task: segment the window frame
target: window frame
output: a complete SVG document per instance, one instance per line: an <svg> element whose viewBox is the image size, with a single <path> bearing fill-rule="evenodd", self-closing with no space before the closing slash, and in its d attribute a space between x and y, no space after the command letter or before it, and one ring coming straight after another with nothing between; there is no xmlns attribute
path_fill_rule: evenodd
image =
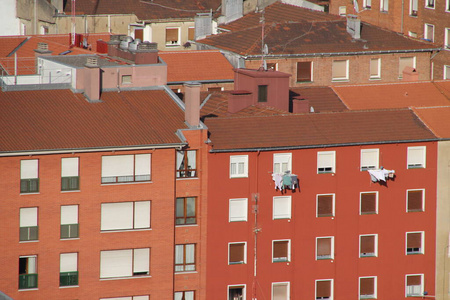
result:
<svg viewBox="0 0 450 300"><path fill-rule="evenodd" d="M369 68L369 80L376 80L381 79L381 58L370 58L369 63L370 63ZM372 67L371 62L375 60L377 61L377 71L376 75L372 75Z"/></svg>
<svg viewBox="0 0 450 300"><path fill-rule="evenodd" d="M318 151L317 154L317 174L331 174L336 173L336 151ZM321 159L319 158L327 155L332 155L332 165L330 166L324 166L324 163L319 161L321 161ZM331 170L325 170L329 168L331 168ZM325 169L321 171L320 169Z"/></svg>
<svg viewBox="0 0 450 300"><path fill-rule="evenodd" d="M267 103L268 101L268 86L267 84L257 85L258 91L257 97L258 95L257 102L260 103Z"/></svg>
<svg viewBox="0 0 450 300"><path fill-rule="evenodd" d="M369 10L370 10L372 6L371 3L372 0L363 0L363 8Z"/></svg>
<svg viewBox="0 0 450 300"><path fill-rule="evenodd" d="M186 298L186 294L188 293L192 293L192 297L191 299L195 300L195 290L188 290L186 291L175 291L174 294L174 298L175 300L179 298L176 297L176 293L177 294L181 293L181 298L178 299L185 300Z"/></svg>
<svg viewBox="0 0 450 300"><path fill-rule="evenodd" d="M197 197L176 197L175 202L176 202L175 207L175 224L176 226L197 225ZM188 211L187 213L188 207L188 199L193 199L194 203L194 213L193 217L192 215L188 216ZM182 199L183 203L183 216L178 216L178 211L179 199ZM194 222L190 222L188 223L187 219L194 219ZM185 222L183 223L178 223L178 220L182 220Z"/></svg>
<svg viewBox="0 0 450 300"><path fill-rule="evenodd" d="M165 46L168 47L176 47L181 46L181 28L179 27L170 27L170 26L165 28ZM167 37L167 30L172 30L176 29L177 30L177 34L178 38L174 43L173 39L169 44Z"/></svg>
<svg viewBox="0 0 450 300"><path fill-rule="evenodd" d="M444 68L443 73L443 79L446 80L450 79L450 65L444 65L443 68ZM448 71L448 75L447 77L447 73Z"/></svg>
<svg viewBox="0 0 450 300"><path fill-rule="evenodd" d="M418 15L418 10L419 0L410 0L409 7L409 16L413 17L417 17ZM416 9L416 10L413 9L415 5Z"/></svg>
<svg viewBox="0 0 450 300"><path fill-rule="evenodd" d="M243 242L229 242L228 245L228 265L234 265L247 264L247 242L245 241L241 241ZM243 249L242 260L238 261L231 261L231 245L242 245L243 247Z"/></svg>
<svg viewBox="0 0 450 300"><path fill-rule="evenodd" d="M346 6L339 6L338 10L339 14L339 16L346 16L347 12L346 10Z"/></svg>
<svg viewBox="0 0 450 300"><path fill-rule="evenodd" d="M419 169L426 168L426 146L412 146L407 148L407 169ZM412 164L410 160L410 151L412 151L413 150L422 150L421 158L421 162L420 165L416 163Z"/></svg>
<svg viewBox="0 0 450 300"><path fill-rule="evenodd" d="M22 255L24 256L19 256L19 266L18 279L19 277L18 284L18 289L21 290L37 289L38 287L38 256L36 255ZM29 259L34 257L34 261L33 268L35 272L34 273L30 272L29 267ZM26 262L25 273L21 273L21 259L26 259Z"/></svg>
<svg viewBox="0 0 450 300"><path fill-rule="evenodd" d="M229 170L230 178L248 178L248 161L249 159L248 155L231 155L230 157ZM244 169L242 173L239 173L239 163L243 163L243 169ZM236 172L234 175L232 172L232 165L236 163Z"/></svg>
<svg viewBox="0 0 450 300"><path fill-rule="evenodd" d="M39 207L23 207L19 208L19 242L35 242L39 241ZM30 225L28 226L21 226L23 225ZM27 238L21 238L26 237Z"/></svg>
<svg viewBox="0 0 450 300"><path fill-rule="evenodd" d="M79 157L64 157L62 158L61 159L61 191L79 191L80 189L79 162ZM72 169L74 164L76 164L76 171L74 174L73 170L68 172L67 169L71 167L71 166L66 165L71 161L72 161ZM63 176L65 175L70 175L68 176ZM76 163L73 162L76 160Z"/></svg>
<svg viewBox="0 0 450 300"><path fill-rule="evenodd" d="M191 243L187 244L175 244L174 271L175 273L179 273L196 272L196 260L197 262L196 255L196 244L194 243ZM188 263L187 258L187 254L186 247L189 246L193 246L193 263ZM177 246L179 250L180 245L182 247L183 251L183 262L181 263L177 263L176 258L177 260ZM182 268L182 270L177 270L177 266ZM191 269L187 270L187 267L193 267L193 269Z"/></svg>
<svg viewBox="0 0 450 300"><path fill-rule="evenodd" d="M359 258L374 257L378 257L378 234L360 234L359 237ZM373 253L369 252L362 252L362 237L373 237L374 239L374 246L373 244L374 251ZM368 254L363 254L365 253L370 253Z"/></svg>
<svg viewBox="0 0 450 300"><path fill-rule="evenodd" d="M436 4L435 1L436 0L425 0L425 8L430 9L435 9Z"/></svg>
<svg viewBox="0 0 450 300"><path fill-rule="evenodd" d="M229 220L228 220L230 223L235 222L247 222L248 220L248 198L232 198L230 199L229 200ZM233 201L238 202L244 202L245 204L245 216L242 214L238 216L232 216L232 206L231 204Z"/></svg>
<svg viewBox="0 0 450 300"><path fill-rule="evenodd" d="M272 282L271 287L271 300L273 300L275 299L274 290L274 286L286 286L286 292L287 298L285 299L290 299L290 282L288 281L284 282Z"/></svg>
<svg viewBox="0 0 450 300"><path fill-rule="evenodd" d="M389 0L380 0L380 12L385 12L386 14L389 10Z"/></svg>
<svg viewBox="0 0 450 300"><path fill-rule="evenodd" d="M435 39L435 25L433 24L428 23L424 23L424 38L425 40L429 40L430 42L434 43ZM428 37L428 27L432 28L432 38Z"/></svg>
<svg viewBox="0 0 450 300"><path fill-rule="evenodd" d="M125 278L138 278L143 277L150 276L150 272L151 266L150 267L151 257L151 248L147 247L147 248L134 248L120 249L116 249L100 250L100 280L118 279ZM105 257L102 261L102 254L109 252L121 252L125 253L127 251L131 251L131 264L130 262L131 275L106 276L101 273L105 272L105 267L103 267L103 263L111 263L105 261L106 259ZM145 266L147 270L145 274L141 274L144 272L137 272L136 268L135 263L136 250L144 250L148 249L148 266L149 267Z"/></svg>
<svg viewBox="0 0 450 300"><path fill-rule="evenodd" d="M308 82L312 82L314 81L313 76L313 61L297 61L296 66L297 67L296 74L296 81L297 83ZM298 75L300 74L307 73L307 68L301 68L299 67L303 64L307 65L305 64L309 63L309 75L308 79L305 75L304 77ZM300 68L303 72L299 72Z"/></svg>
<svg viewBox="0 0 450 300"><path fill-rule="evenodd" d="M20 194L35 194L40 192L39 164L39 159L25 159L20 161ZM31 175L32 172L34 176ZM36 164L35 165L30 164Z"/></svg>
<svg viewBox="0 0 450 300"><path fill-rule="evenodd" d="M316 279L315 282L315 299L333 300L334 298L334 279ZM330 282L330 297L320 297L320 298L316 295L318 294L317 289L318 282L324 282L326 281Z"/></svg>
<svg viewBox="0 0 450 300"><path fill-rule="evenodd" d="M424 290L424 275L423 273L421 274L406 274L405 277L405 297L418 296L423 296ZM409 294L408 291L408 277L412 277L413 276L420 276L421 283L420 286L420 293L416 294Z"/></svg>
<svg viewBox="0 0 450 300"><path fill-rule="evenodd" d="M235 284L231 285L227 285L227 299L230 300L234 300L230 298L230 288L241 288L242 290L242 296L243 296L241 300L246 300L246 284Z"/></svg>
<svg viewBox="0 0 450 300"><path fill-rule="evenodd" d="M187 150L178 150L176 153L176 167L177 165L176 175L177 179L184 178L198 178L197 161L197 150L195 149L191 149ZM195 154L194 159L194 163L195 167L193 169L191 166L193 161L189 159L189 155L187 154L194 152ZM180 154L183 153L182 163L179 163L179 154Z"/></svg>
<svg viewBox="0 0 450 300"><path fill-rule="evenodd" d="M102 232L127 231L146 230L151 229L151 213L152 209L151 204L152 204L150 200L143 200L139 201L135 201L113 202L107 202L101 203L101 208L100 231ZM131 228L118 228L104 229L104 217L106 213L103 209L109 205L131 205L131 211L132 209L131 218ZM142 217L138 215L142 210L136 207L136 203L142 204L146 204L148 201L149 209L148 222L148 226L142 227L136 226L136 222L140 222L144 219L146 224L147 216ZM116 207L116 210L120 209ZM122 216L124 211L122 210ZM105 222L110 223L105 220ZM112 218L114 219L114 215Z"/></svg>
<svg viewBox="0 0 450 300"><path fill-rule="evenodd" d="M406 192L406 212L410 213L411 212L424 212L425 210L425 189L407 189ZM421 208L419 209L410 209L409 206L409 192L417 192L415 191L420 191L422 192L421 199Z"/></svg>
<svg viewBox="0 0 450 300"><path fill-rule="evenodd" d="M109 185L112 184L140 183L151 182L152 178L152 153L140 153L138 154L129 154L107 155L102 155L101 164L101 184ZM104 169L105 160L111 159L111 157L120 157L124 158L126 156L132 156L133 162L132 168L133 170L133 174L129 175L107 176L103 176L105 170L112 172L106 168L106 165ZM138 163L136 157L143 157L148 155L149 166L148 170L149 174L136 175L136 171ZM138 179L137 176L146 176L145 179ZM105 180L107 178L114 178L114 181ZM146 160L148 158L143 158ZM128 166L129 168L132 166Z"/></svg>
<svg viewBox="0 0 450 300"><path fill-rule="evenodd" d="M332 61L332 82L347 81L349 81L349 59L337 59ZM338 67L334 64L338 62L345 62L346 66L344 67L346 68L345 72L345 76L334 76L334 75L335 71L334 73L333 69Z"/></svg>
<svg viewBox="0 0 450 300"><path fill-rule="evenodd" d="M335 217L335 194L333 193L329 193L331 194L317 194L316 197L316 218L322 218L331 217ZM322 196L332 196L331 214L319 214L319 198Z"/></svg>
<svg viewBox="0 0 450 300"><path fill-rule="evenodd" d="M60 287L71 286L78 286L78 254L79 253L76 252L72 253L60 253L60 274L59 285ZM63 255L75 255L75 270L70 271L64 271L63 273L63 269L65 270L65 268L63 268L62 260L63 260Z"/></svg>
<svg viewBox="0 0 450 300"><path fill-rule="evenodd" d="M359 299L377 299L377 276L361 276L363 277L359 277L358 284L358 291ZM371 295L369 295L365 296L361 295L361 279L367 279L369 278L373 278L373 289L374 293Z"/></svg>
<svg viewBox="0 0 450 300"><path fill-rule="evenodd" d="M280 219L291 219L292 217L292 197L290 196L274 196L273 199L272 214L272 218L273 220ZM289 206L288 204L289 211L288 213L280 214L275 215L276 209L276 200L281 200L284 199L286 200L289 199ZM278 205L281 205L279 202Z"/></svg>
<svg viewBox="0 0 450 300"><path fill-rule="evenodd" d="M273 156L273 174L283 174L287 171L291 172L292 174L292 153L274 153ZM287 163L287 167L286 171L283 172L283 164ZM280 172L276 172L277 167L275 166L278 164L280 164Z"/></svg>
<svg viewBox="0 0 450 300"><path fill-rule="evenodd" d="M272 240L272 263L286 262L290 262L291 260L291 240L289 239L282 239L278 240ZM286 242L287 244L287 250L286 257L275 257L275 244L281 242Z"/></svg>
<svg viewBox="0 0 450 300"><path fill-rule="evenodd" d="M444 30L444 47L442 47L446 50L450 50L450 29L449 27L445 27ZM445 77L444 79L446 79ZM445 71L445 68L444 69Z"/></svg>
<svg viewBox="0 0 450 300"><path fill-rule="evenodd" d="M379 210L378 203L378 199L379 195L378 191L369 191L365 192L360 192L360 203L359 214L362 215L378 214L378 208ZM375 194L375 212L363 212L362 209L362 195L364 194Z"/></svg>
<svg viewBox="0 0 450 300"><path fill-rule="evenodd" d="M361 149L360 154L360 171L364 171L373 170L379 169L379 163L380 153L379 148L374 148L370 149ZM364 155L368 155L371 153L376 153L376 163L374 166L370 165L367 162L368 158L366 157L365 159Z"/></svg>
<svg viewBox="0 0 450 300"><path fill-rule="evenodd" d="M323 236L319 237L316 237L316 244L315 259L316 261L321 260L334 260L334 236ZM318 245L318 241L322 239L330 239L330 255L320 255L323 257L319 257L318 252L319 248Z"/></svg>
<svg viewBox="0 0 450 300"><path fill-rule="evenodd" d="M421 255L425 254L425 231L411 231L405 233L405 254L408 255ZM420 242L421 244L419 250L413 250L417 248L408 248L408 235L411 234L418 234L419 232L421 236L420 238ZM409 249L414 249L412 250L407 250Z"/></svg>
<svg viewBox="0 0 450 300"><path fill-rule="evenodd" d="M446 0L445 12L450 12L450 0Z"/></svg>
<svg viewBox="0 0 450 300"><path fill-rule="evenodd" d="M64 240L67 239L74 239L79 238L79 205L61 205L60 208L60 239ZM76 207L76 223L65 223L68 221L63 221L63 215L66 215L70 213L63 213L63 207ZM67 237L62 233L66 231L66 230L62 228L68 228L67 231L68 232ZM69 219L73 219L75 217L71 216L70 215ZM73 237L71 234L73 231Z"/></svg>

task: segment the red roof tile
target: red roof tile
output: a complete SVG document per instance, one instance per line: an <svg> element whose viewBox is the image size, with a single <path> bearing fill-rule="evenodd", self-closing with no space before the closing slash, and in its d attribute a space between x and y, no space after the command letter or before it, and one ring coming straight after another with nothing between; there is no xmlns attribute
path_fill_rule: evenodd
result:
<svg viewBox="0 0 450 300"><path fill-rule="evenodd" d="M414 108L413 110L419 117L438 137L446 139L450 139L450 106L445 107L426 107Z"/></svg>
<svg viewBox="0 0 450 300"><path fill-rule="evenodd" d="M318 147L348 144L362 144L367 143L409 141L428 140L437 140L436 136L423 124L411 110L403 110L365 111L353 111L334 113L308 114L297 114L278 116L264 116L240 118L208 118L205 123L209 129L213 150L225 151L235 149L248 149L292 147L296 148L309 147Z"/></svg>
<svg viewBox="0 0 450 300"><path fill-rule="evenodd" d="M333 90L329 87L307 87L301 88L290 88L290 94L291 98L294 97L302 99L308 100L310 105L314 108L314 112L318 113L321 112L335 112L348 110L344 103L342 102Z"/></svg>
<svg viewBox="0 0 450 300"><path fill-rule="evenodd" d="M218 50L204 51L199 51L183 51L163 52L159 52L159 56L167 63L168 69L167 79L170 84L170 82L191 81L214 80L234 80L234 74L232 65L228 61Z"/></svg>
<svg viewBox="0 0 450 300"><path fill-rule="evenodd" d="M449 98L445 96L435 84L431 82L409 82L407 83L385 84L375 85L377 84L340 86L333 86L332 88L349 109L354 110L380 109L389 108L423 107L430 106L445 106L450 105ZM441 88L447 88L450 92L450 82L443 82L439 84Z"/></svg>
<svg viewBox="0 0 450 300"><path fill-rule="evenodd" d="M89 103L82 94L75 94L68 90L46 90L42 91L22 91L0 92L0 109L1 113L0 124L0 152L34 151L39 150L121 147L143 145L180 144L180 140L175 134L176 130L186 128L184 121L184 113L165 91L157 90L110 92L104 92L101 96L102 103Z"/></svg>

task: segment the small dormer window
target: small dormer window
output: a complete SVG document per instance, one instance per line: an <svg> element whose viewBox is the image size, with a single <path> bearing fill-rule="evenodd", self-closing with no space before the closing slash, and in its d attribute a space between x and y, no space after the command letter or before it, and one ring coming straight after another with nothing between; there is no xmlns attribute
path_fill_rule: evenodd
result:
<svg viewBox="0 0 450 300"><path fill-rule="evenodd" d="M268 86L266 85L258 85L258 102L267 102Z"/></svg>

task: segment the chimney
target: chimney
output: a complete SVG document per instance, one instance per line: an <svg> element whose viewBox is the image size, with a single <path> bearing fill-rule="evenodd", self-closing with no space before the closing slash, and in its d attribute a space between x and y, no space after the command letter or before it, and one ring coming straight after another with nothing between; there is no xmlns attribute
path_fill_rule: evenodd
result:
<svg viewBox="0 0 450 300"><path fill-rule="evenodd" d="M146 42L142 42L142 43L137 44L137 50L133 53L135 53L134 60L135 64L154 64L158 63L158 54L157 43Z"/></svg>
<svg viewBox="0 0 450 300"><path fill-rule="evenodd" d="M100 69L98 65L98 57L88 57L85 65L84 72L84 93L89 102L96 102L100 101Z"/></svg>
<svg viewBox="0 0 450 300"><path fill-rule="evenodd" d="M200 93L201 83L192 81L184 83L185 91L185 121L192 127L198 127L200 123Z"/></svg>
<svg viewBox="0 0 450 300"><path fill-rule="evenodd" d="M347 32L351 35L353 39L360 39L361 29L361 20L355 15L348 14L347 17Z"/></svg>
<svg viewBox="0 0 450 300"><path fill-rule="evenodd" d="M412 67L408 66L406 66L403 71L402 74L403 75L402 80L403 81L411 82L412 81L418 81L419 79L418 77L419 75L416 69Z"/></svg>
<svg viewBox="0 0 450 300"><path fill-rule="evenodd" d="M53 52L48 49L48 44L43 42L39 42L37 46L37 49L33 50L35 51L35 65L36 73L40 75L40 71L38 65L38 57L41 56L50 56L52 53Z"/></svg>
<svg viewBox="0 0 450 300"><path fill-rule="evenodd" d="M293 99L293 103L292 112L295 113L309 113L310 111L310 109L309 100L299 97L294 97Z"/></svg>
<svg viewBox="0 0 450 300"><path fill-rule="evenodd" d="M230 92L230 94L228 98L228 112L231 113L235 113L253 104L253 96L251 92L250 91L240 90L235 90Z"/></svg>

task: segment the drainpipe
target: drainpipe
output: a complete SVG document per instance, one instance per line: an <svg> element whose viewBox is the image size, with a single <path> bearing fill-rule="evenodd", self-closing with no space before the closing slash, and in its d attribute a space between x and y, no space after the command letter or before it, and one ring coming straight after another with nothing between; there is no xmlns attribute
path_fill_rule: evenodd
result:
<svg viewBox="0 0 450 300"><path fill-rule="evenodd" d="M401 32L403 35L404 31L403 33L404 29L403 31L404 21L404 0L402 0L402 6L401 21Z"/></svg>

